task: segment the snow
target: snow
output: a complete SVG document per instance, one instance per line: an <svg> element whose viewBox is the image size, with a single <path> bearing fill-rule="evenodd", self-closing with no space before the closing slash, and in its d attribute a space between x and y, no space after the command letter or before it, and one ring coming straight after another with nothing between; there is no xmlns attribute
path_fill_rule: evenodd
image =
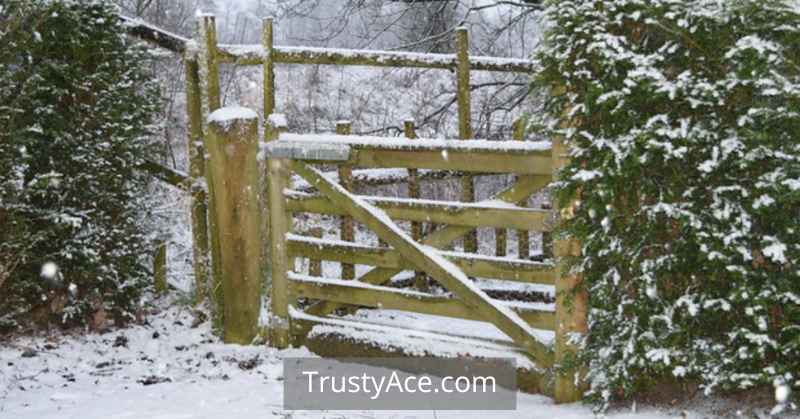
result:
<svg viewBox="0 0 800 419"><path fill-rule="evenodd" d="M258 119L258 114L251 109L239 106L229 106L217 109L208 116L207 121L209 123L217 123L224 126L234 120L245 119Z"/></svg>
<svg viewBox="0 0 800 419"><path fill-rule="evenodd" d="M288 278L293 281L311 283L325 285L338 285L384 292L396 294L401 294L408 297L413 297L421 299L432 296L431 295L423 292L412 290L402 290L395 288L380 286L358 281L327 278L311 276L294 272L288 272Z"/></svg>
<svg viewBox="0 0 800 419"><path fill-rule="evenodd" d="M786 253L788 249L787 245L784 244L777 240L777 238L771 236L767 236L764 238L770 242L770 244L763 248L764 255L772 259L775 263L783 264L787 262Z"/></svg>
<svg viewBox="0 0 800 419"><path fill-rule="evenodd" d="M394 181L406 181L408 178L408 169L402 168L372 168L368 169L356 169L352 171L352 178L354 183L371 183L375 184L382 183L386 183ZM293 176L292 181L293 188L301 190L306 190L312 188L305 180L298 176ZM325 172L325 176L338 182L338 172L333 171L331 172ZM422 176L434 172L433 170L425 169L418 169L418 176Z"/></svg>
<svg viewBox="0 0 800 419"><path fill-rule="evenodd" d="M489 261L514 264L519 265L523 265L531 267L552 268L552 265L539 262L537 262L505 256L506 257L500 256L485 255L444 250L440 250L437 252L443 256L466 259L477 261Z"/></svg>
<svg viewBox="0 0 800 419"><path fill-rule="evenodd" d="M110 418L213 419L232 417L243 419L274 419L291 417L297 419L348 418L415 418L424 419L445 418L550 419L554 417L572 419L592 417L591 407L579 404L555 405L549 397L518 393L518 410L485 412L475 411L285 411L282 407L283 392L282 359L288 357L314 357L306 348L278 350L261 346L225 345L211 335L208 321L192 329L193 317L189 308L169 302L170 306L151 312L145 325L129 327L104 334L72 334L17 338L0 342L0 417L19 419L106 419ZM674 417L680 413L651 409L626 410L608 412L609 419L656 419ZM424 336L441 340L437 347L456 356L476 341L433 333ZM509 354L506 346L487 342L475 351L494 356ZM396 328L367 324L362 330L374 332L382 328L396 332ZM411 340L395 335L403 343L420 343L422 336ZM114 346L119 335L128 339L125 345ZM37 351L34 357L21 357L28 348ZM342 319L338 325L348 328L353 324ZM376 322L389 321L385 313ZM459 321L457 330L470 325ZM700 414L689 413L687 417L700 418ZM305 316L293 310L292 315Z"/></svg>
<svg viewBox="0 0 800 419"><path fill-rule="evenodd" d="M76 298L77 297L78 289L77 285L74 283L70 283L68 286L68 290L72 298Z"/></svg>
<svg viewBox="0 0 800 419"><path fill-rule="evenodd" d="M335 239L325 238L320 238L298 235L289 232L286 236L287 241L302 242L319 246L326 245L339 245L357 249L370 250L375 248L371 246L353 242Z"/></svg>
<svg viewBox="0 0 800 419"><path fill-rule="evenodd" d="M49 280L55 279L58 272L58 266L53 262L46 262L41 269L41 276L46 279L51 279Z"/></svg>
<svg viewBox="0 0 800 419"><path fill-rule="evenodd" d="M268 123L271 127L278 128L288 128L288 122L286 116L283 114L270 114L268 117Z"/></svg>
<svg viewBox="0 0 800 419"><path fill-rule="evenodd" d="M354 314L339 318L322 318L295 311L291 314L293 318L314 321L320 323L311 329L310 338L334 335L365 344L374 345L388 351L399 350L410 356L433 356L447 358L465 356L483 358L514 357L519 368L535 371L539 368L527 357L516 350L499 330L487 329L477 322L465 320L419 315L407 316L411 313L388 310L361 310ZM441 330L453 331L448 333ZM477 328L472 325L477 323Z"/></svg>
<svg viewBox="0 0 800 419"><path fill-rule="evenodd" d="M404 204L412 207L417 206L423 206L427 205L441 207L454 211L470 209L501 209L516 210L526 212L534 212L538 210L521 207L514 204L499 200L486 200L478 202L471 202L447 201L427 199L400 198L396 197L387 197L359 196L364 200L372 204L378 204L382 203L391 204Z"/></svg>
<svg viewBox="0 0 800 419"><path fill-rule="evenodd" d="M157 33L161 33L165 35L178 40L184 43L190 42L190 39L169 31L165 30L162 28L151 24L142 19L118 15L121 21L123 26L128 27L144 27L149 29L153 32ZM198 17L202 17L199 14Z"/></svg>
<svg viewBox="0 0 800 419"><path fill-rule="evenodd" d="M452 151L479 152L534 152L549 151L551 147L551 141L505 141L445 139L417 139L411 140L403 138L391 138L375 136L336 135L332 134L306 134L282 133L278 139L288 143L341 144L357 147L400 150L445 149Z"/></svg>
<svg viewBox="0 0 800 419"><path fill-rule="evenodd" d="M555 406L550 398L519 393L517 412L434 412L430 411L384 412L356 411L352 412L304 411L289 412L282 409L282 358L314 356L304 348L279 351L261 346L224 345L211 336L207 322L196 329L189 327L193 317L183 307L175 306L150 316L150 325L132 327L103 335L96 334L18 339L0 344L0 417L20 419L45 418L159 418L164 419L237 417L242 419L350 417L371 418L423 418L462 417L466 414L489 418L517 418L584 417L592 413L589 407L577 405ZM634 415L624 413L619 417L651 418L668 417L657 412ZM20 355L28 348L37 348L37 356L25 359ZM160 378L165 382L146 385L138 382L153 377ZM118 335L127 337L126 346L113 347ZM243 365L252 360L255 366L250 370Z"/></svg>
<svg viewBox="0 0 800 419"><path fill-rule="evenodd" d="M787 384L783 383L776 383L775 388L775 401L780 404L785 404L789 399L791 393L791 389Z"/></svg>
<svg viewBox="0 0 800 419"><path fill-rule="evenodd" d="M532 294L542 294L551 299L555 298L555 287L550 285L531 283L516 282L505 280L501 280L489 278L476 278L475 281L476 285L485 291L509 291Z"/></svg>

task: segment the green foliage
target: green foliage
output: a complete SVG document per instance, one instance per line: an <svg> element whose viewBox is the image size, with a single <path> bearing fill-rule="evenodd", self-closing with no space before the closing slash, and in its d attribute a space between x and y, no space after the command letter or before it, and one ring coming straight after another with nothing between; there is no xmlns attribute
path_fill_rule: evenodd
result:
<svg viewBox="0 0 800 419"><path fill-rule="evenodd" d="M74 324L84 322L93 312L102 311L123 322L131 316L148 273L141 259L150 246L141 226L145 211L142 199L148 180L133 168L148 154L148 138L159 102L159 94L146 71L147 53L126 37L112 5L102 1L9 0L0 5L0 121L0 238L1 272L6 269L6 280L0 280L0 317L7 322L33 314L39 320L53 320ZM59 274L45 281L39 275L45 262L58 264Z"/></svg>
<svg viewBox="0 0 800 419"><path fill-rule="evenodd" d="M583 343L583 356L589 366L590 395L603 401L630 395L668 377L688 378L699 381L707 392L784 382L797 388L800 373L800 101L800 17L781 0L608 0L553 0L547 7L548 34L539 56L538 86L553 94L546 107L546 134L564 136L572 150L572 161L563 171L557 194L562 203L577 198L581 204L563 232L581 240L584 253L573 266L584 273L590 293L590 333Z"/></svg>

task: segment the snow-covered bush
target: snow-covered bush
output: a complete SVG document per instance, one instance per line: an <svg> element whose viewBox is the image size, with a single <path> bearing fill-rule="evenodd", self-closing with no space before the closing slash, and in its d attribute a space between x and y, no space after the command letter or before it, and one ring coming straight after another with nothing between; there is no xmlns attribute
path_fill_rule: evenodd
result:
<svg viewBox="0 0 800 419"><path fill-rule="evenodd" d="M145 52L126 38L116 16L115 7L101 1L10 0L0 6L0 104L0 255L7 257L6 278L0 285L0 318L7 323L32 314L38 320L53 320L74 324L86 321L90 316L98 323L107 316L122 322L130 317L148 272L141 258L151 251L141 228L146 211L142 197L149 179L134 168L146 156L152 119L159 105L159 96L144 67L147 61Z"/></svg>
<svg viewBox="0 0 800 419"><path fill-rule="evenodd" d="M564 203L574 198L580 203L564 232L582 241L583 257L576 258L574 268L583 272L590 295L590 332L583 344L592 396L603 401L626 396L667 378L697 381L705 391L748 388L782 382L798 388L800 377L800 103L800 17L780 0L553 0L547 7L548 36L537 58L540 63L538 85L554 93L547 106L547 133L565 137L572 148L572 160L561 176L559 199Z"/></svg>

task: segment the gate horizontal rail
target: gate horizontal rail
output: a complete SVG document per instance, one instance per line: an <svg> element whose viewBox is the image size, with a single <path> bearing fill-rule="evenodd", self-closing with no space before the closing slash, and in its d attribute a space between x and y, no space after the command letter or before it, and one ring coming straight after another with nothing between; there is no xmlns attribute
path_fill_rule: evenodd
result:
<svg viewBox="0 0 800 419"><path fill-rule="evenodd" d="M297 257L305 257L310 259L342 262L388 268L405 269L411 265L392 249L387 247L378 247L362 245L349 242L328 240L291 234L286 237L290 255ZM500 279L515 282L550 285L555 284L555 276L552 264L511 258L502 258L475 254L443 251L442 255L461 269L469 276Z"/></svg>

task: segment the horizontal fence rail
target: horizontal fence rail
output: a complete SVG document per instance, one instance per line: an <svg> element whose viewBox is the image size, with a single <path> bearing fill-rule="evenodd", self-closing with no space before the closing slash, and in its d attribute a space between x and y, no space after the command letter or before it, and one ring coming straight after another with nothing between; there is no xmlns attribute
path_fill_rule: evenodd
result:
<svg viewBox="0 0 800 419"><path fill-rule="evenodd" d="M349 66L398 67L442 69L452 70L456 69L458 62L456 54L441 54L398 51L363 50L330 48L274 46L271 51L273 64L341 65ZM217 49L220 62L241 65L263 65L268 51L261 45L242 45L220 44ZM535 63L529 60L512 58L473 56L469 57L469 69L478 71L532 73Z"/></svg>
<svg viewBox="0 0 800 419"><path fill-rule="evenodd" d="M344 262L388 268L407 268L410 264L391 248L370 246L341 241L324 240L307 236L289 235L287 241L289 248L288 252L296 257L303 257L322 260ZM509 258L505 258L458 252L442 252L442 255L464 271L467 275L478 277L493 278L525 283L534 283L552 285L556 281L552 264Z"/></svg>
<svg viewBox="0 0 800 419"><path fill-rule="evenodd" d="M410 199L362 196L361 198L383 210L394 219L476 227L491 227L521 229L540 232L552 230L552 211L520 207L500 201L486 201L475 203L465 203L450 201L439 201L420 199ZM287 206L290 211L337 215L344 215L345 211L323 196L298 193L289 193Z"/></svg>
<svg viewBox="0 0 800 419"><path fill-rule="evenodd" d="M367 307L408 311L426 314L482 321L486 321L483 316L457 299L416 291L370 285L355 281L320 278L289 272L290 294L297 298L309 298ZM531 326L542 330L555 330L555 314L551 303L538 306L532 304L528 306L497 301L497 303L507 307L515 312Z"/></svg>
<svg viewBox="0 0 800 419"><path fill-rule="evenodd" d="M285 133L280 135L280 141L272 146L273 155L284 158L333 163L372 168L390 168L397 167L485 173L510 173L530 175L538 175L550 177L552 173L549 143L545 142L539 143L511 141L417 139L413 141L375 137L324 135L302 135Z"/></svg>

